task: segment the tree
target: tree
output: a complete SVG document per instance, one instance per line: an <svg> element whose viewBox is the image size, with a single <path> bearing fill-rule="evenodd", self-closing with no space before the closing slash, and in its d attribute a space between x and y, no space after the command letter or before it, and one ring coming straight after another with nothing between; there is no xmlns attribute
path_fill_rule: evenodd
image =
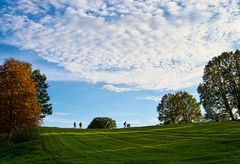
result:
<svg viewBox="0 0 240 164"><path fill-rule="evenodd" d="M240 114L240 51L238 50L237 49L235 53L231 52L228 53L226 52L221 55L223 55L223 59L225 59L224 63L225 62L226 64L229 60L229 66L225 73L226 79L226 80L228 83L228 88L231 99L231 103L233 106L233 108L236 108L238 112L239 116ZM227 58L228 56L229 58L229 59Z"/></svg>
<svg viewBox="0 0 240 164"><path fill-rule="evenodd" d="M11 58L11 59L6 60L4 64L0 68L0 127L0 132L5 132L9 133L13 130L19 128L39 125L40 117L40 107L39 103L37 99L36 87L31 75L33 74L31 68L28 64Z"/></svg>
<svg viewBox="0 0 240 164"><path fill-rule="evenodd" d="M181 91L174 94L167 94L163 96L160 103L159 103L157 107L157 111L159 115L159 121L164 123L165 124L172 124L185 123L198 122L201 117L200 105L199 104L194 97L186 92L181 92Z"/></svg>
<svg viewBox="0 0 240 164"><path fill-rule="evenodd" d="M96 119L95 117L89 125L88 128L90 129L105 128L116 128L116 121L111 118L105 117L96 117Z"/></svg>
<svg viewBox="0 0 240 164"><path fill-rule="evenodd" d="M229 52L224 52L219 56L212 58L205 67L204 70L203 81L198 87L198 92L200 95L200 100L206 112L205 118L216 121L227 120L235 120L234 109L237 109L240 114L240 81L239 83L240 77L240 52L236 51L235 53Z"/></svg>
<svg viewBox="0 0 240 164"><path fill-rule="evenodd" d="M47 77L43 74L41 74L40 70L34 70L32 73L32 77L34 81L36 84L37 98L40 104L41 110L41 117L43 118L47 115L51 115L52 113L52 105L53 104L49 103L50 98L48 94L47 89L49 87L47 83L46 82Z"/></svg>
<svg viewBox="0 0 240 164"><path fill-rule="evenodd" d="M221 105L221 103L219 103L219 99L216 97L214 92L211 92L211 88L208 89L205 85L200 84L198 87L198 93L202 92L201 93L203 94L200 94L200 103L204 105L203 106L206 112L205 114L205 118L208 120L220 121L219 120L219 115L216 109L218 109L217 105ZM216 107L213 106L214 103ZM207 98L210 97L212 98Z"/></svg>

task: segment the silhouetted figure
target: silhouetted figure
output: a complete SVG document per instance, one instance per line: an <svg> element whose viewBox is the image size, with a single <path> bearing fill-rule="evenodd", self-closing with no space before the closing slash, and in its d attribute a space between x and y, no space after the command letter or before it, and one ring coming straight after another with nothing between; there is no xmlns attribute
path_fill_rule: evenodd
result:
<svg viewBox="0 0 240 164"><path fill-rule="evenodd" d="M127 128L130 128L130 124L131 123L127 124Z"/></svg>
<svg viewBox="0 0 240 164"><path fill-rule="evenodd" d="M127 122L125 120L124 124L124 128L126 128Z"/></svg>
<svg viewBox="0 0 240 164"><path fill-rule="evenodd" d="M76 128L76 122L74 122L73 126L74 124L74 128Z"/></svg>
<svg viewBox="0 0 240 164"><path fill-rule="evenodd" d="M79 128L82 128L82 122L79 123Z"/></svg>

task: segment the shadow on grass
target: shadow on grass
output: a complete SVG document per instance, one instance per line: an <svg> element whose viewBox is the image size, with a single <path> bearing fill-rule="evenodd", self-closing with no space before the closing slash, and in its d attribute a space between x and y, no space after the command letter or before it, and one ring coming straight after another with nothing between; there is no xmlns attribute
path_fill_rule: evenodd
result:
<svg viewBox="0 0 240 164"><path fill-rule="evenodd" d="M11 161L15 161L15 159L19 159L20 160L26 158L27 158L32 155L34 155L41 154L41 150L42 150L41 146L41 142L40 139L26 142L15 144L10 141L7 137L0 137L0 164L3 163L7 163Z"/></svg>

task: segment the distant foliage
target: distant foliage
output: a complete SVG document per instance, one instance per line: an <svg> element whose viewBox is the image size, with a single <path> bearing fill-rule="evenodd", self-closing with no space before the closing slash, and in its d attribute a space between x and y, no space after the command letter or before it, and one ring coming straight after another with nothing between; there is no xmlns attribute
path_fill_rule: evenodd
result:
<svg viewBox="0 0 240 164"><path fill-rule="evenodd" d="M96 119L95 117L89 125L88 128L90 129L105 128L116 128L116 121L110 118L106 117L96 117Z"/></svg>
<svg viewBox="0 0 240 164"><path fill-rule="evenodd" d="M14 129L26 127L31 126L35 126L39 125L40 117L40 106L37 97L36 88L35 83L32 78L32 71L30 66L26 63L12 59L8 59L0 68L0 127L0 132L5 132L9 133Z"/></svg>
<svg viewBox="0 0 240 164"><path fill-rule="evenodd" d="M167 94L163 96L161 101L158 105L157 107L157 111L159 114L159 121L164 123L165 124L173 124L186 123L197 122L201 119L201 115L200 106L199 104L194 97L186 92L178 92L175 94Z"/></svg>
<svg viewBox="0 0 240 164"><path fill-rule="evenodd" d="M52 105L53 104L49 103L50 99L50 95L49 97L47 90L48 88L48 84L46 83L47 77L43 74L41 74L40 70L34 70L32 73L32 75L33 79L36 84L37 97L40 104L41 110L41 117L43 118L47 115L51 115L52 113Z"/></svg>
<svg viewBox="0 0 240 164"><path fill-rule="evenodd" d="M240 51L237 50L235 53L231 52L225 52L209 61L204 70L203 81L198 87L198 92L200 95L200 100L206 112L206 119L215 121L230 120L235 120L237 117L237 113L240 114Z"/></svg>

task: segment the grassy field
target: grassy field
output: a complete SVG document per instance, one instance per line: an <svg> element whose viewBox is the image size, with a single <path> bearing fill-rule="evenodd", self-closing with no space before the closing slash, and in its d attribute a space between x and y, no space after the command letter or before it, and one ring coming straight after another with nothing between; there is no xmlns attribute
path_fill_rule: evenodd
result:
<svg viewBox="0 0 240 164"><path fill-rule="evenodd" d="M19 144L15 144L0 143L0 163L46 163L105 163L180 163L184 164L191 163L225 163L229 164L240 163L240 122L223 122L219 123L207 123L195 124L177 125L163 126L107 130L91 130L52 128L41 128L41 141L37 141Z"/></svg>

